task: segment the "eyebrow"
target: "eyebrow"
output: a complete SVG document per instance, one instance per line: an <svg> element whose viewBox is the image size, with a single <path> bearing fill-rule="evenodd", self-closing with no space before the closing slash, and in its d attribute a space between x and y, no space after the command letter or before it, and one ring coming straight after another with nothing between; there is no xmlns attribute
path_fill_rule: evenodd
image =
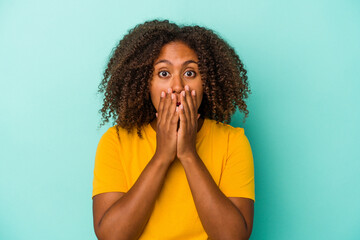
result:
<svg viewBox="0 0 360 240"><path fill-rule="evenodd" d="M167 60L160 60L154 64L154 66L160 63L165 62L163 63L167 63L171 65L173 64L169 61ZM187 60L189 61L185 61L182 65L182 66L186 65L190 63L194 63L197 64L199 63L193 60Z"/></svg>

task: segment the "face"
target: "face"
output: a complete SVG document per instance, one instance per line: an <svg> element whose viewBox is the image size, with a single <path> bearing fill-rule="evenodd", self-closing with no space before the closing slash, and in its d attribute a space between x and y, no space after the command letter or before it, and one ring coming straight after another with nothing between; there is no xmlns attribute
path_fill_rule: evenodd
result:
<svg viewBox="0 0 360 240"><path fill-rule="evenodd" d="M189 85L190 91L194 90L196 91L197 103L196 109L198 109L201 103L203 95L203 87L201 78L198 67L198 58L195 52L182 42L177 41L175 42L171 42L163 46L159 56L154 62L154 71L150 85L150 93L152 102L157 112L159 104L161 92L164 91L167 93L168 88L171 88L173 93L177 96L177 101L180 102L180 95L181 91L185 91L185 85Z"/></svg>

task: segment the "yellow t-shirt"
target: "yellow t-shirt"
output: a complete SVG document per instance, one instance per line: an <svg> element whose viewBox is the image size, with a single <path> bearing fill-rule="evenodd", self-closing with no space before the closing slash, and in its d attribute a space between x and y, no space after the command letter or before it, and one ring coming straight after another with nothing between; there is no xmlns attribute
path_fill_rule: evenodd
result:
<svg viewBox="0 0 360 240"><path fill-rule="evenodd" d="M197 152L221 191L228 197L243 197L255 200L255 191L253 157L250 145L243 128L235 128L229 125L205 118L203 125L197 134L196 145ZM156 147L156 133L149 123L142 131L143 139L139 138L135 131L129 135L125 129L120 128L118 139L115 126L111 127L101 138L96 151L92 196L106 192L127 192L133 185L147 164L154 155ZM151 216L140 238L141 240L170 239L192 239L196 240L209 239L200 221L185 173L184 169L180 161L176 160L168 170L162 189L157 199Z"/></svg>

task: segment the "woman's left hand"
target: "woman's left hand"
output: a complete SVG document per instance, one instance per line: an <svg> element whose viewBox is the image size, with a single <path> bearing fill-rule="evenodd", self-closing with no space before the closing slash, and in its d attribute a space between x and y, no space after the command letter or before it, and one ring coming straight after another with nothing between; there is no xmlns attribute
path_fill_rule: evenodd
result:
<svg viewBox="0 0 360 240"><path fill-rule="evenodd" d="M198 126L198 119L201 115L197 113L197 105L196 101L195 90L191 92L187 84L185 87L185 91L182 91L180 95L181 100L181 104L178 108L178 113L180 117L180 125L177 134L177 158L182 161L197 155L196 148L196 138Z"/></svg>

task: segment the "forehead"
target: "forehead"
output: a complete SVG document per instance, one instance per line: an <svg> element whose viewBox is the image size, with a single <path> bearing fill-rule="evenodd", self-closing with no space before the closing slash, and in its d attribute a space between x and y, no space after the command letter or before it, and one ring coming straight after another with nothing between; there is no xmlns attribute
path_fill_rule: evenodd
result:
<svg viewBox="0 0 360 240"><path fill-rule="evenodd" d="M163 60L163 59L171 61L177 61L175 60L182 61L191 60L198 61L198 59L197 55L194 50L193 50L184 43L183 42L175 41L177 42L172 42L165 44L162 48L158 57L155 62L158 60Z"/></svg>

